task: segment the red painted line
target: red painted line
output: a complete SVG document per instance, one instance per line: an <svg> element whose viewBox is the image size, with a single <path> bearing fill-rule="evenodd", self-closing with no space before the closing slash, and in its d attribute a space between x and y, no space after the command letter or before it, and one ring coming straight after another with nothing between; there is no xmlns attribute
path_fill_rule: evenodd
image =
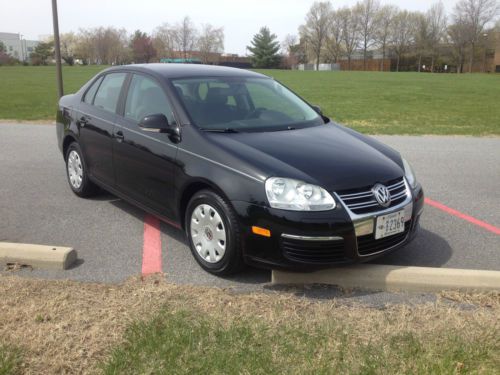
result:
<svg viewBox="0 0 500 375"><path fill-rule="evenodd" d="M162 254L160 228L160 220L154 216L147 213L144 219L144 240L143 249L142 272L143 276L155 273L162 273Z"/></svg>
<svg viewBox="0 0 500 375"><path fill-rule="evenodd" d="M425 197L425 203L429 205L445 212L449 214L457 217L467 221L473 224L489 231L495 234L500 235L500 228L494 226L483 221L477 219L473 217L460 212L449 207L443 204Z"/></svg>

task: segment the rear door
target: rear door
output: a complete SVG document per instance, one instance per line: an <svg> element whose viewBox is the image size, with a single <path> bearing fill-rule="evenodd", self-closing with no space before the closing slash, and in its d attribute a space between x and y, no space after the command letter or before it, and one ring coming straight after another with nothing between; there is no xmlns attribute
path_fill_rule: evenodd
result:
<svg viewBox="0 0 500 375"><path fill-rule="evenodd" d="M97 180L109 186L114 186L114 177L112 159L112 140L114 123L116 118L116 112L123 85L127 74L125 73L108 73L98 78L85 94L77 110L77 121L79 128L79 142L82 149L89 173Z"/></svg>
<svg viewBox="0 0 500 375"><path fill-rule="evenodd" d="M173 172L177 154L177 144L166 134L145 131L139 127L139 123L144 116L163 113L167 118L170 124L175 124L176 120L173 114L171 104L162 85L156 78L143 74L134 73L131 77L122 112L117 116L114 133L113 152L113 162L115 171L117 188L138 202L151 208L164 216L172 218L174 210L174 179Z"/></svg>

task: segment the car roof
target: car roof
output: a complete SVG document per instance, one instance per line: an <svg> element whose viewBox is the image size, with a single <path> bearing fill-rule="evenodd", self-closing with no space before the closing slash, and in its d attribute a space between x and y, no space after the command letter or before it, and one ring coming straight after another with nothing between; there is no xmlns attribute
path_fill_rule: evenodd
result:
<svg viewBox="0 0 500 375"><path fill-rule="evenodd" d="M151 63L149 64L137 64L117 66L107 69L107 71L118 71L125 70L129 71L148 72L158 75L168 79L199 77L243 77L266 78L270 78L265 75L248 70L228 67L210 65L192 64L160 63Z"/></svg>

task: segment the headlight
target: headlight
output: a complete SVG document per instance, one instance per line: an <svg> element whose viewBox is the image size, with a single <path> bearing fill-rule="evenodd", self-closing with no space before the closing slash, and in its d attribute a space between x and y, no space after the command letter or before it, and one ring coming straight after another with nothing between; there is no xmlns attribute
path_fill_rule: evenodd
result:
<svg viewBox="0 0 500 375"><path fill-rule="evenodd" d="M408 182L413 190L417 185L417 180L414 172L410 164L403 158L402 161L403 161L405 176Z"/></svg>
<svg viewBox="0 0 500 375"><path fill-rule="evenodd" d="M302 181L286 178L272 177L266 180L265 186L267 197L271 207L280 209L296 211L324 211L334 209L336 205L335 201L331 195L324 189L315 185L308 184Z"/></svg>

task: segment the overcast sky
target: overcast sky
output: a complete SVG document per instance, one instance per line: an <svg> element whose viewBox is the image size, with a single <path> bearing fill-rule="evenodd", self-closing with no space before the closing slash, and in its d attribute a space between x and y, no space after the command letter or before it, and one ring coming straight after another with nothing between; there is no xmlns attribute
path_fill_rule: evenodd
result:
<svg viewBox="0 0 500 375"><path fill-rule="evenodd" d="M181 20L186 14L197 24L210 23L215 26L223 26L225 31L225 52L231 53L245 54L245 48L261 26L268 26L272 32L278 35L280 42L288 32L296 35L298 26L302 23L307 12L314 0L152 0L58 0L60 32L76 31L80 28L86 28L100 26L112 26L126 29L130 32L140 29L149 33L157 26L165 22L175 23ZM25 39L35 39L52 33L51 0L0 0L0 32L13 32L23 34ZM426 10L434 1L409 0L391 1L385 0L384 4L391 3L409 10ZM335 8L356 3L356 0L331 1ZM448 12L452 10L456 0L442 0Z"/></svg>

